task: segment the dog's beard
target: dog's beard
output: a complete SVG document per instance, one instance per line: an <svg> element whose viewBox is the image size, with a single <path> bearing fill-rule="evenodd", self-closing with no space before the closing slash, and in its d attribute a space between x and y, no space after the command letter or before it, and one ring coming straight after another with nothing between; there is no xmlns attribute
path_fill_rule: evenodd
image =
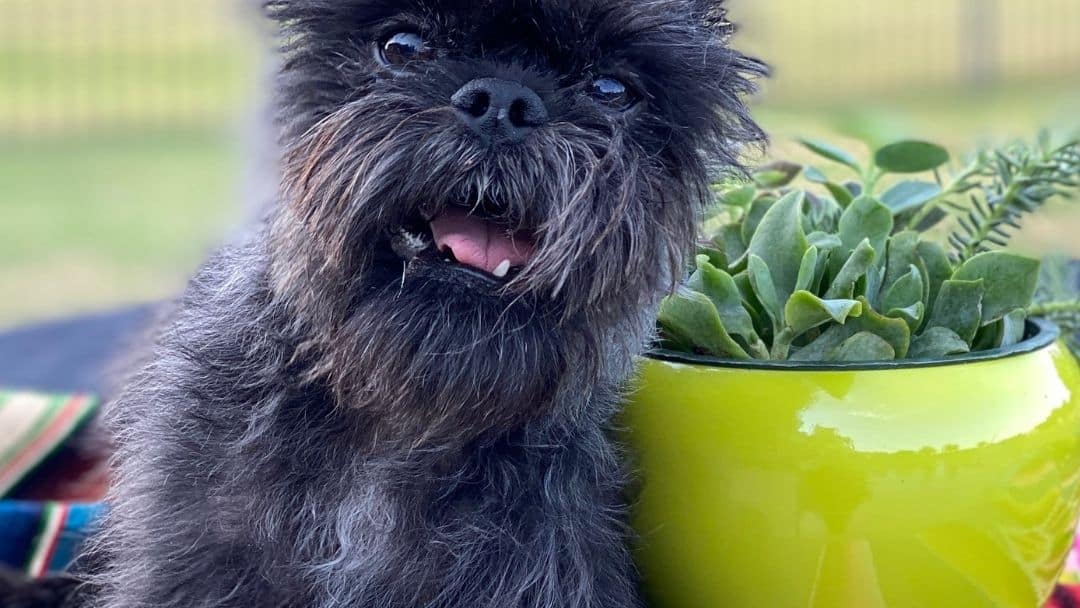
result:
<svg viewBox="0 0 1080 608"><path fill-rule="evenodd" d="M566 363L577 358L569 351L580 351L564 333L567 328L548 320L534 306L500 297L452 276L458 271L436 268L408 272L397 286L384 287L358 303L342 329L345 338L331 348L324 361L340 370L363 370L362 374L344 373L337 381L347 403L361 405L375 415L385 439L406 438L414 447L437 441L442 445L471 439L477 429L507 429L522 424L551 402L567 372ZM588 367L587 360L576 363Z"/></svg>
<svg viewBox="0 0 1080 608"><path fill-rule="evenodd" d="M638 323L676 272L692 239L694 183L661 179L638 150L611 131L586 130L569 124L553 124L533 134L527 144L495 151L480 147L463 137L451 111L441 108L423 110L406 95L382 94L361 98L321 121L288 152L285 207L275 226L275 275L277 292L294 301L312 324L320 377L327 378L345 403L380 400L381 419L405 436L422 436L440 429L496 429L519 423L548 407L572 365L575 378L594 378L603 365L603 342L619 324Z"/></svg>

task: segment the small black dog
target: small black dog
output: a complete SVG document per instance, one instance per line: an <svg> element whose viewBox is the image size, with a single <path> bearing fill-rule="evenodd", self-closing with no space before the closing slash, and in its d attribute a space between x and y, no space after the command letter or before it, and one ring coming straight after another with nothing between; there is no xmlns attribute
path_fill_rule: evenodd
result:
<svg viewBox="0 0 1080 608"><path fill-rule="evenodd" d="M279 86L284 155L281 199L261 232L247 244L218 254L196 277L158 338L152 358L111 410L119 470L110 520L91 551L105 566L90 580L101 608L281 607L444 608L632 607L639 604L624 517L623 468L608 427L638 356L651 336L658 298L675 282L694 242L694 224L717 168L734 167L738 145L764 138L740 101L764 66L726 47L730 29L716 0L269 0L267 10L283 27L285 58Z"/></svg>

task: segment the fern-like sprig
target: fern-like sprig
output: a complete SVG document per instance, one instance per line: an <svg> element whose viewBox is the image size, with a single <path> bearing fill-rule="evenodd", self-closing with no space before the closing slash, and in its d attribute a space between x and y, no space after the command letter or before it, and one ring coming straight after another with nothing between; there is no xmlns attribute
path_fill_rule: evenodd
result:
<svg viewBox="0 0 1080 608"><path fill-rule="evenodd" d="M1051 146L1045 137L1036 145L1015 144L1004 149L980 154L974 165L974 170L966 174L964 183L957 186L954 191L972 191L968 206L946 201L945 206L957 215L958 228L948 236L956 260L962 262L980 253L999 247L1005 247L1024 216L1038 210L1048 201L1058 196L1070 197L1080 185L1080 140L1076 139L1057 147Z"/></svg>
<svg viewBox="0 0 1080 608"><path fill-rule="evenodd" d="M1074 262L1062 257L1054 257L1044 260L1038 289L1033 305L1028 312L1032 316L1044 317L1059 325L1075 351L1080 355L1080 262Z"/></svg>

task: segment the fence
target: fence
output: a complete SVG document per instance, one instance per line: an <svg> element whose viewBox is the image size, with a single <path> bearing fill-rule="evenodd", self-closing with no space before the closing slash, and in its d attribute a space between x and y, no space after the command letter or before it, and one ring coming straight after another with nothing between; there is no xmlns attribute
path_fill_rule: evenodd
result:
<svg viewBox="0 0 1080 608"><path fill-rule="evenodd" d="M776 67L770 86L770 97L785 101L831 102L841 98L925 94L934 91L997 85L1047 85L1080 88L1080 3L1075 0L906 0L902 2L875 0L733 0L732 16L744 26L741 43Z"/></svg>
<svg viewBox="0 0 1080 608"><path fill-rule="evenodd" d="M234 111L247 88L252 70L252 28L243 25L244 12L232 0L0 0L0 132L66 131L99 128L189 127L198 124L218 124Z"/></svg>
<svg viewBox="0 0 1080 608"><path fill-rule="evenodd" d="M0 0L0 134L113 128L170 127L220 123L234 113L251 80L253 61L251 29L241 22L249 16L232 0ZM1056 83L1080 87L1080 3L1076 0L796 0L731 0L733 17L745 27L738 44L769 60L777 69L768 94L777 101L819 102L1005 83Z"/></svg>

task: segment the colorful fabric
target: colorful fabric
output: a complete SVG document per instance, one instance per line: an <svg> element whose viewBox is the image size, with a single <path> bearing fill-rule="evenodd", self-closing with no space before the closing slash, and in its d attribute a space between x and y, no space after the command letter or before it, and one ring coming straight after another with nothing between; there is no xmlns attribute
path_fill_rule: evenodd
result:
<svg viewBox="0 0 1080 608"><path fill-rule="evenodd" d="M1080 531L1077 536L1066 562L1064 570L1060 580L1060 584L1054 595L1048 603L1046 608L1080 608Z"/></svg>
<svg viewBox="0 0 1080 608"><path fill-rule="evenodd" d="M31 576L37 577L66 571L74 560L82 543L94 532L104 511L104 506L99 504L72 504L52 502L38 503L34 502L6 501L0 503L0 563L6 567L22 571Z"/></svg>
<svg viewBox="0 0 1080 608"><path fill-rule="evenodd" d="M0 565L17 569L36 577L61 572L70 566L84 540L95 531L106 509L100 504L0 500ZM4 498L18 484L32 474L85 422L98 406L97 400L86 396L49 396L30 393L0 393L0 499ZM1080 532L1067 560L1060 584L1045 608L1080 608ZM57 464L63 469L67 462Z"/></svg>
<svg viewBox="0 0 1080 608"><path fill-rule="evenodd" d="M1080 608L1080 586L1061 585L1055 591L1052 597L1047 603L1046 608Z"/></svg>
<svg viewBox="0 0 1080 608"><path fill-rule="evenodd" d="M25 482L84 425L98 407L98 400L86 395L63 396L0 391L0 565L21 570L34 576L63 571L71 562L79 546L99 519L103 507L93 505L5 500Z"/></svg>
<svg viewBox="0 0 1080 608"><path fill-rule="evenodd" d="M0 393L0 461L0 498L4 497L45 460L83 424L97 408L97 400L85 395L67 396L50 396L31 393Z"/></svg>

